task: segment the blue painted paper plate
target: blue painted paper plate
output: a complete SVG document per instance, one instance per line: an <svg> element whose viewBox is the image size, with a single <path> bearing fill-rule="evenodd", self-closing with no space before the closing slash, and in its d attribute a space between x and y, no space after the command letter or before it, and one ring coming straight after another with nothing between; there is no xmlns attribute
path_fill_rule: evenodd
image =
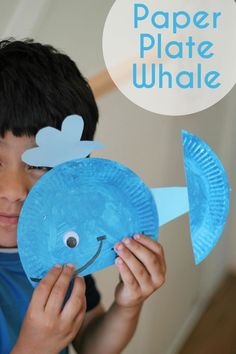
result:
<svg viewBox="0 0 236 354"><path fill-rule="evenodd" d="M18 225L18 241L19 253L24 270L32 285L36 286L38 282L54 264L58 263L62 264L71 263L75 264L78 273L83 276L94 272L114 263L116 254L113 249L114 244L126 236L132 236L136 233L145 233L156 240L158 232L158 217L156 205L150 190L136 174L126 167L114 161L98 158L90 158L88 159L79 159L64 163L54 168L39 179L28 195L22 208Z"/></svg>
<svg viewBox="0 0 236 354"><path fill-rule="evenodd" d="M216 155L207 144L196 136L183 130L182 137L184 152L184 163L187 182L190 213L189 211L191 238L196 265L208 256L219 240L224 228L227 219L229 208L229 183L226 173L222 164Z"/></svg>

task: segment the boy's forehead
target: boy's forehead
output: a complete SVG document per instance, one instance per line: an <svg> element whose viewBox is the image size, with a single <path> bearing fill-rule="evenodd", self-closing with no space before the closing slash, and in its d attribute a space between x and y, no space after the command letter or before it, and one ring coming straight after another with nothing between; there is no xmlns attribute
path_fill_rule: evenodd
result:
<svg viewBox="0 0 236 354"><path fill-rule="evenodd" d="M30 148L36 146L35 139L35 137L33 136L28 136L24 135L20 137L15 136L12 132L9 131L5 133L4 137L0 137L0 146L3 147L12 147L16 146L24 148Z"/></svg>

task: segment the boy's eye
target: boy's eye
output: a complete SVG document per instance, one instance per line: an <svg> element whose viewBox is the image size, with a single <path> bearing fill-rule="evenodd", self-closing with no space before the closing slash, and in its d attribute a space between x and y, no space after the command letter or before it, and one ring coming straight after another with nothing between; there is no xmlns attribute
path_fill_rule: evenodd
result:
<svg viewBox="0 0 236 354"><path fill-rule="evenodd" d="M38 166L34 166L28 165L28 169L31 170L45 171L46 172L50 170L50 168L48 167Z"/></svg>

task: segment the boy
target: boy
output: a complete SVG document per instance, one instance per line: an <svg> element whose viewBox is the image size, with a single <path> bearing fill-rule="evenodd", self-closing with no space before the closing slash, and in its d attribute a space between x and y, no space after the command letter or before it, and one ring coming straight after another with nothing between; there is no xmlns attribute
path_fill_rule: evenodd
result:
<svg viewBox="0 0 236 354"><path fill-rule="evenodd" d="M35 135L39 129L45 126L51 126L61 129L61 123L67 115L78 114L83 117L85 126L82 139L92 140L98 119L98 110L91 89L72 60L67 56L59 52L51 46L36 43L32 40L20 41L10 40L0 41L0 327L0 354L27 354L56 354L60 352L67 353L67 347L71 342L76 350L81 353L111 354L120 353L130 340L135 330L142 305L145 299L163 284L166 270L163 250L160 244L143 235L136 235L132 240L124 238L122 242L117 243L114 248L118 255L116 263L121 278L116 288L114 301L109 310L105 312L92 276L76 277L72 283L73 289L64 307L63 303L73 274L73 265L55 265L41 281L34 291L26 278L22 268L17 251L16 236L18 217L23 203L29 191L37 180L48 170L27 165L21 159L22 153L27 149L35 146Z"/></svg>

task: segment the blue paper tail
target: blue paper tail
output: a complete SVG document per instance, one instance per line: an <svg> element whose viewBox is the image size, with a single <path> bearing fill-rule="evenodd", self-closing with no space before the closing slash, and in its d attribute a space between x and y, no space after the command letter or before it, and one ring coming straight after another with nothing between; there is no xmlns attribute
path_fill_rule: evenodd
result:
<svg viewBox="0 0 236 354"><path fill-rule="evenodd" d="M188 212L189 212L189 207L188 194L187 187L169 187L165 188L157 188L151 189L152 194L155 200L158 212L159 218L159 226L161 226Z"/></svg>
<svg viewBox="0 0 236 354"><path fill-rule="evenodd" d="M218 243L222 234L229 213L230 197L230 190L229 181L226 172L222 163L212 149L203 140L192 134L182 130L182 141L184 149L184 165L189 198L190 211L189 215L191 239L195 262L195 264L200 264L210 253Z"/></svg>

